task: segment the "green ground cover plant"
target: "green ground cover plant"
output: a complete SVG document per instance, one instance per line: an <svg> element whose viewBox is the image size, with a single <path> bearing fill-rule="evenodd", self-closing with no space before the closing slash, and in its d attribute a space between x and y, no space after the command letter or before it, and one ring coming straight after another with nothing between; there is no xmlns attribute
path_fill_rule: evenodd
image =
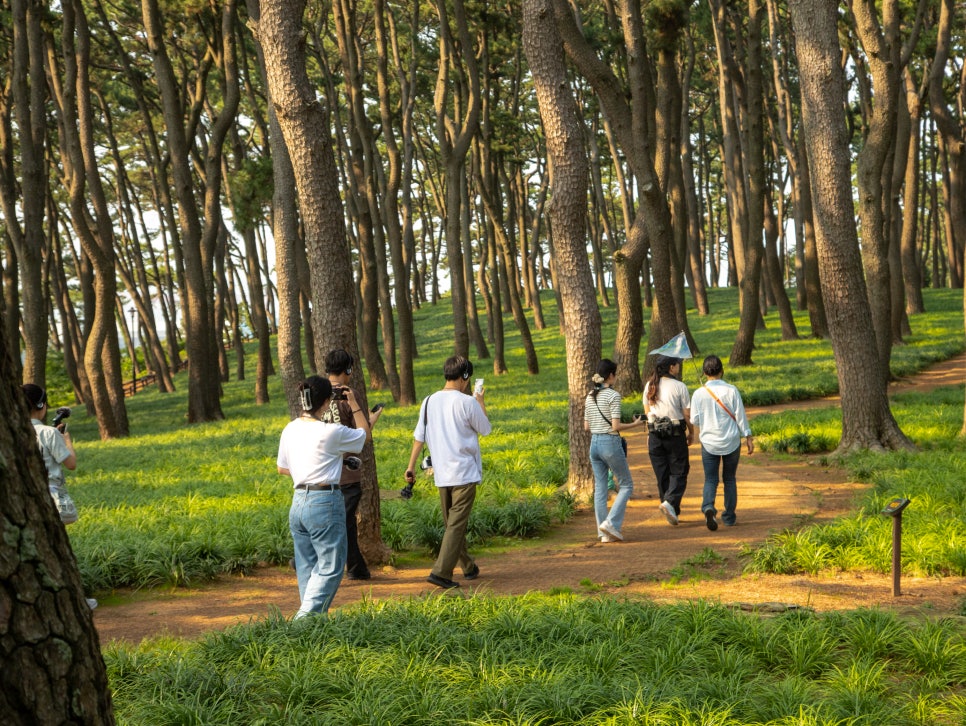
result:
<svg viewBox="0 0 966 726"><path fill-rule="evenodd" d="M871 484L856 504L856 512L829 523L775 534L764 545L748 552L750 570L781 573L814 572L829 569L891 571L892 522L879 513L894 496L913 500L903 514L902 549L903 570L916 576L966 575L966 443L958 434L962 425L964 390L960 386L941 388L929 393L901 394L894 397L893 410L902 429L920 447L917 452L857 453L840 460L854 480ZM826 452L836 448L841 430L841 412L837 407L819 410L759 416L753 424L762 447L805 453ZM806 440L801 449L787 443Z"/></svg>
<svg viewBox="0 0 966 726"><path fill-rule="evenodd" d="M270 379L271 405L253 405L253 382L232 380L224 384L224 421L188 426L185 422L187 380L182 372L175 394L141 391L127 402L133 436L122 440L98 442L96 426L79 406L70 420L80 463L67 482L82 514L69 532L87 589L98 592L124 586L181 585L249 568L261 562L285 563L292 554L286 516L291 483L274 472L278 437L288 417L278 377ZM474 361L486 381L488 410L495 429L483 442L484 482L470 525L471 547L506 546L518 538L534 536L569 517L575 502L559 491L567 476L567 389L564 342L548 295L546 329L532 332L541 367L538 375L528 376L518 334L507 324L507 375L492 376L488 361ZM783 343L776 320L769 320L769 328L756 336L755 365L726 371L726 378L740 387L748 405L819 396L834 392L837 385L829 342L809 338ZM960 293L953 290L927 290L926 303L930 312L912 319L914 334L894 355L894 369L903 376L964 349ZM433 482L420 476L413 501L390 499L383 502L383 536L402 556L429 557L438 546L442 528ZM369 391L370 406L379 401L388 405L374 432L380 486L389 493L402 487L418 407L394 407L387 392ZM441 385L441 364L453 349L448 303L416 311L419 357L415 364L419 395L426 396ZM699 360L685 367L684 382L696 388L701 355L714 352L726 359L737 327L737 293L733 290L711 290L712 315L690 318ZM609 356L615 335L614 309L604 309L604 352ZM63 378L51 371L52 402L67 402ZM641 410L639 394L623 391L625 414ZM796 319L803 336L808 334L807 313L799 312ZM836 437L834 423L829 423L829 441Z"/></svg>
<svg viewBox="0 0 966 726"><path fill-rule="evenodd" d="M603 724L833 726L962 724L966 718L966 643L963 625L952 620L911 622L877 609L817 616L804 610L769 618L703 602L666 606L591 595L533 593L518 597L429 597L402 601L366 602L343 608L330 618L291 622L276 618L233 628L195 642L159 640L136 646L112 644L105 653L119 724L182 724L396 724L436 726L451 724L530 725Z"/></svg>

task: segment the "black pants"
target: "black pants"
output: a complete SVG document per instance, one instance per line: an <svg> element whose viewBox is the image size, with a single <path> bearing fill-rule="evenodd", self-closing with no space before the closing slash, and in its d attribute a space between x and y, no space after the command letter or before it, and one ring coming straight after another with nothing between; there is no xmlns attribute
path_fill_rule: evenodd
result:
<svg viewBox="0 0 966 726"><path fill-rule="evenodd" d="M361 483L343 485L342 490L344 498L346 514L347 553L346 566L347 575L358 577L364 577L369 574L368 566L360 550L358 542L358 531L356 515L362 492Z"/></svg>
<svg viewBox="0 0 966 726"><path fill-rule="evenodd" d="M680 514L680 504L685 493L690 465L688 455L687 439L684 433L665 438L661 438L650 432L648 439L648 450L651 463L656 476L660 500L669 502L673 506L676 513Z"/></svg>

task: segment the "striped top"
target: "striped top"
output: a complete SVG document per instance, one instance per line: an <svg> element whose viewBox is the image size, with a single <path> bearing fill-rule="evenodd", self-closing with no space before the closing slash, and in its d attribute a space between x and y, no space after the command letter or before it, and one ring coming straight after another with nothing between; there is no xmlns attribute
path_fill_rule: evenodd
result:
<svg viewBox="0 0 966 726"><path fill-rule="evenodd" d="M621 419L621 396L619 392L611 388L603 388L598 391L596 402L592 394L588 394L585 403L584 416L592 434L617 434L612 427L612 418Z"/></svg>

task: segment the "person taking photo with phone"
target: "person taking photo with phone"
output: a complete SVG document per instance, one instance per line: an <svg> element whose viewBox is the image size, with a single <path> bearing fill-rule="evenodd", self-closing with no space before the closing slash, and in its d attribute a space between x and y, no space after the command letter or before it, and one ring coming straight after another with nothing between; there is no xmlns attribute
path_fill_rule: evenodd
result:
<svg viewBox="0 0 966 726"><path fill-rule="evenodd" d="M473 364L463 356L452 356L445 361L443 368L445 383L443 388L424 399L415 430L411 457L405 475L407 483L414 484L416 466L424 445L430 449L435 483L439 493L445 530L437 559L427 581L443 589L460 587L452 578L456 566L461 566L464 579L471 580L479 576L481 570L467 552L466 531L476 494L476 489L482 478L482 465L479 437L491 433L491 424L487 417L483 389L469 396Z"/></svg>
<svg viewBox="0 0 966 726"><path fill-rule="evenodd" d="M343 458L342 472L339 483L345 501L347 550L346 563L346 578L350 580L370 580L371 573L358 544L358 528L357 513L362 494L363 458L347 453ZM354 407L349 403L348 394L352 393L355 401L362 400L349 385L354 365L353 356L344 349L334 349L327 354L325 360L325 372L334 390L329 405L321 414L321 420L331 423L339 423L350 428L356 428ZM360 411L367 418L370 431L382 414L383 408L378 404L367 416L365 410Z"/></svg>

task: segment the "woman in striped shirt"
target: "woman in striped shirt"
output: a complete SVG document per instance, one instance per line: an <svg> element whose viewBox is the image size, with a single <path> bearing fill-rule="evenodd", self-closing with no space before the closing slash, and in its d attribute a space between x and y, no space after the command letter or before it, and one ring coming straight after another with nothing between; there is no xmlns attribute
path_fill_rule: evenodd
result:
<svg viewBox="0 0 966 726"><path fill-rule="evenodd" d="M590 458L595 480L594 503L598 532L602 542L623 541L621 529L627 503L633 491L633 484L626 456L625 444L619 434L621 430L640 427L645 422L636 415L633 422L621 423L621 394L611 387L615 380L617 367L613 361L604 358L597 366L597 371L593 377L594 388L586 397L584 428L591 432ZM617 495L609 512L607 508L608 488L607 483L608 471L612 471L617 485Z"/></svg>

